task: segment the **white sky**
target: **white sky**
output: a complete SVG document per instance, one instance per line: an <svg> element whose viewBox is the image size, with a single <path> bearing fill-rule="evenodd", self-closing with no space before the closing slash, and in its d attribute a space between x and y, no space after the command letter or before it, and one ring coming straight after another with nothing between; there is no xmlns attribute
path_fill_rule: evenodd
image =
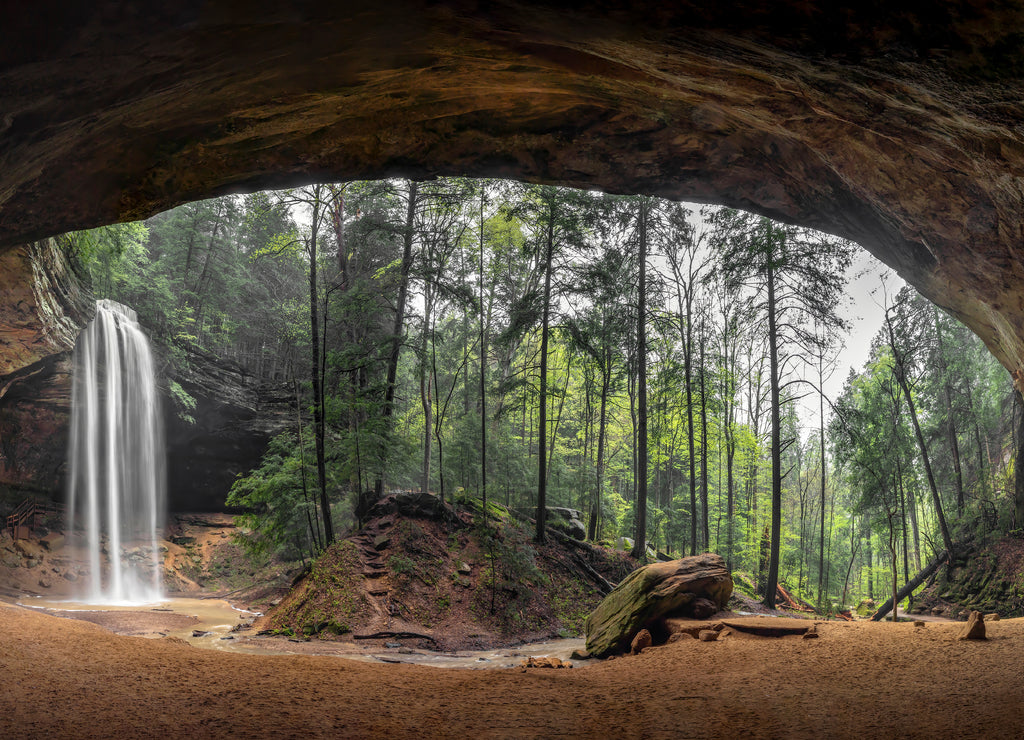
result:
<svg viewBox="0 0 1024 740"><path fill-rule="evenodd" d="M844 300L839 312L850 324L850 331L843 339L843 347L837 356L834 373L824 383L825 395L834 401L840 394L850 369L860 372L869 358L871 342L883 324L884 316L884 296L886 292L891 299L905 283L892 269L880 262L865 250L859 248L849 272ZM818 400L815 394L803 401L800 416L805 433L819 426Z"/></svg>

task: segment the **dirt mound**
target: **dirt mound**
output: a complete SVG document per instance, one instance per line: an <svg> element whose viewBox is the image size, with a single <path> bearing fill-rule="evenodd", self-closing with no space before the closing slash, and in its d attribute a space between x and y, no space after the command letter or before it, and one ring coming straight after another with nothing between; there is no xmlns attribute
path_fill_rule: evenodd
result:
<svg viewBox="0 0 1024 740"><path fill-rule="evenodd" d="M416 493L387 497L375 507L367 524L330 548L284 599L255 625L256 629L292 636L318 636L323 639L385 639L411 646L435 649L484 649L555 637L581 635L584 620L607 592L606 581L617 582L637 566L627 555L552 535L543 546L531 541L532 525L499 506L489 506L488 526L482 526L479 512L443 505L433 496Z"/></svg>

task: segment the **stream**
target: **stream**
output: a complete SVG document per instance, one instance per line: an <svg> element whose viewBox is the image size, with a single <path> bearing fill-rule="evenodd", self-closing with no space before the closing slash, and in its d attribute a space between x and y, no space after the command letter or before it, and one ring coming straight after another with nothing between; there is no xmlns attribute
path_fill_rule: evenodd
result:
<svg viewBox="0 0 1024 740"><path fill-rule="evenodd" d="M515 667L528 657L552 657L567 661L575 650L584 650L585 641L581 638L555 640L490 650L445 652L410 649L396 642L372 640L370 645L352 642L308 640L257 636L250 632L232 632L241 624L249 624L259 613L235 608L225 600L175 597L151 604L118 606L47 600L42 598L22 598L16 604L61 617L89 621L118 634L157 639L168 637L178 638L197 648L227 652L270 655L276 654L326 655L366 662L402 663L448 668L482 669ZM573 661L575 667L597 661Z"/></svg>

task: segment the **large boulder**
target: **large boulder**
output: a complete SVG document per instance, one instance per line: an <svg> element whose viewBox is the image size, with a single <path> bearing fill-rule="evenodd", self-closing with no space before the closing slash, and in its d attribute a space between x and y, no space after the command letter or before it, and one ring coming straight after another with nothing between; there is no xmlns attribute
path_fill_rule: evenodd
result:
<svg viewBox="0 0 1024 740"><path fill-rule="evenodd" d="M546 522L547 526L555 528L573 538L581 541L586 539L587 532L582 520L582 515L580 511L574 509L561 507L546 507L547 518Z"/></svg>
<svg viewBox="0 0 1024 740"><path fill-rule="evenodd" d="M658 624L667 616L691 616L688 611L698 599L707 599L723 610L733 590L732 580L723 558L717 554L706 553L673 561L653 563L638 569L625 578L598 606L586 621L586 648L595 658L629 651L632 639L644 628L656 634L664 631Z"/></svg>

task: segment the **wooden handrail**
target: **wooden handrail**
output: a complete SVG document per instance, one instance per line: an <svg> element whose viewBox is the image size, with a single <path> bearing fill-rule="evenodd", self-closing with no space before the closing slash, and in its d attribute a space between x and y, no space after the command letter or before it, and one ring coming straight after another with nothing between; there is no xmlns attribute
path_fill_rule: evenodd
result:
<svg viewBox="0 0 1024 740"><path fill-rule="evenodd" d="M11 532L12 537L16 536L18 528L24 525L28 521L32 521L37 514L46 513L60 513L66 510L64 506L51 502L40 502L33 498L27 498L6 518L6 526Z"/></svg>

